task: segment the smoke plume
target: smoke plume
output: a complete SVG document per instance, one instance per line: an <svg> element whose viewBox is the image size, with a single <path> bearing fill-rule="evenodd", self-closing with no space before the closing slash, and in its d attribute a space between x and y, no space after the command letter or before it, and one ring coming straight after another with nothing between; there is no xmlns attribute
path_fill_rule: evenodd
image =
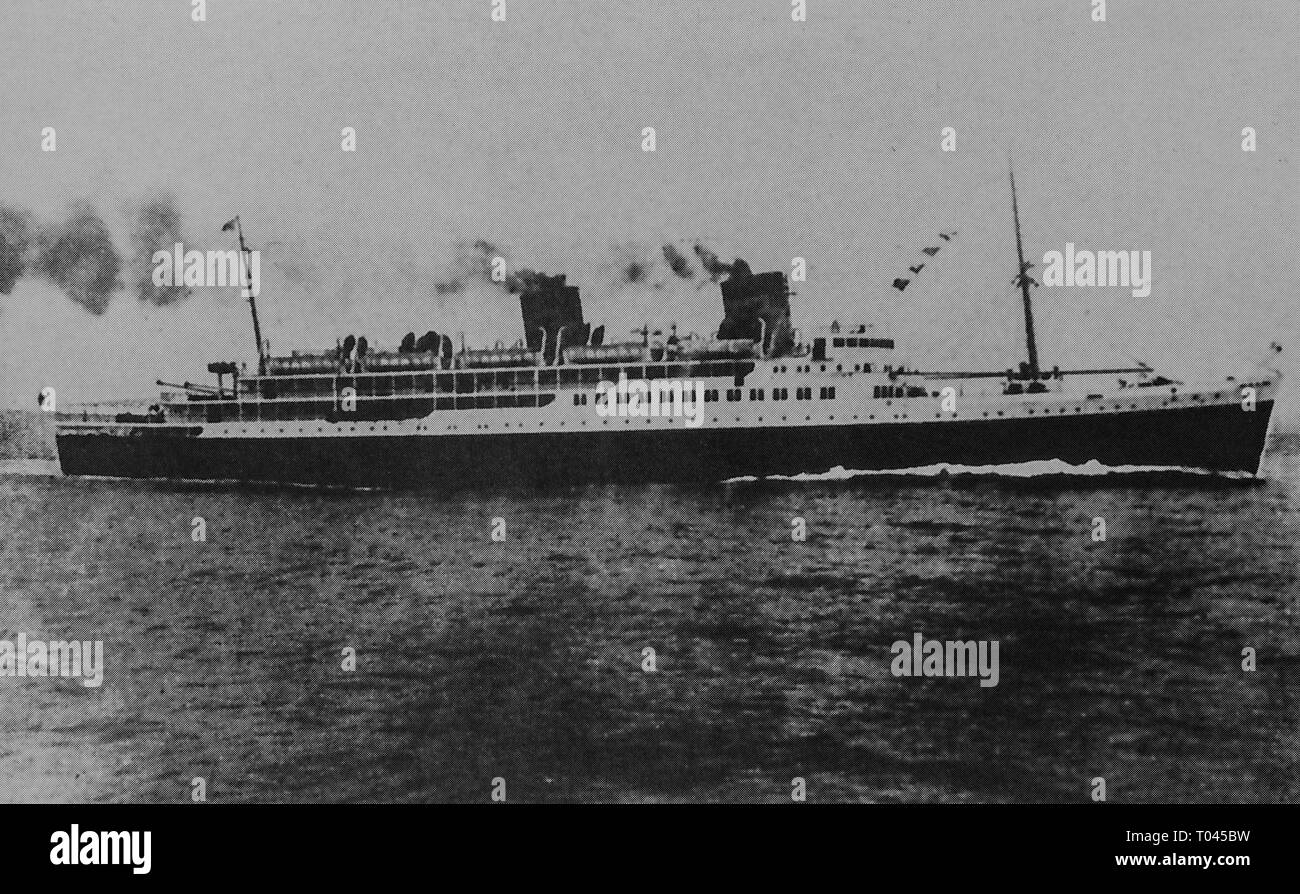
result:
<svg viewBox="0 0 1300 894"><path fill-rule="evenodd" d="M723 276L732 272L733 265L723 261L713 252L698 242L694 246L694 252L699 258L703 268L713 282L719 282Z"/></svg>
<svg viewBox="0 0 1300 894"><path fill-rule="evenodd" d="M563 285L566 278L564 274L556 275L551 275L525 268L507 276L504 285L507 291L513 294L536 290L542 290L556 286Z"/></svg>
<svg viewBox="0 0 1300 894"><path fill-rule="evenodd" d="M0 294L9 295L17 280L23 276L28 262L28 254L32 241L32 224L30 214L25 211L5 206L0 206Z"/></svg>
<svg viewBox="0 0 1300 894"><path fill-rule="evenodd" d="M462 293L474 284L489 284L512 294L559 284L565 277L550 275L527 268L509 272L508 254L496 244L484 238L477 238L472 240L463 239L456 242L454 254L443 275L434 282L434 292L439 295L453 295ZM507 260L505 276L499 280L493 280L494 264L497 258Z"/></svg>
<svg viewBox="0 0 1300 894"><path fill-rule="evenodd" d="M683 279L693 279L694 271L690 265L688 258L681 253L673 244L669 243L662 246L663 256L673 274Z"/></svg>
<svg viewBox="0 0 1300 894"><path fill-rule="evenodd" d="M41 232L37 240L38 248L36 269L51 280L70 298L97 316L105 312L112 293L124 285L119 277L122 268L122 259L113 244L107 226L89 204L81 203L74 206L70 217L62 223Z"/></svg>
<svg viewBox="0 0 1300 894"><path fill-rule="evenodd" d="M627 263L622 269L623 278L626 283L633 284L641 282L646 279L648 272L648 267L640 261L634 260Z"/></svg>
<svg viewBox="0 0 1300 894"><path fill-rule="evenodd" d="M494 259L506 256L495 244L485 239L479 238L474 240L461 240L457 242L455 252L446 275L434 283L435 292L440 295L461 293L473 282L492 282Z"/></svg>
<svg viewBox="0 0 1300 894"><path fill-rule="evenodd" d="M146 201L137 211L130 238L132 248L131 277L140 300L159 306L170 304L188 296L192 292L181 283L159 286L153 282L154 269L153 254L160 250L172 251L176 243L183 243L181 216L171 195L164 195Z"/></svg>
<svg viewBox="0 0 1300 894"><path fill-rule="evenodd" d="M655 265L655 261L651 249L647 246L634 242L612 245L612 266L614 274L614 282L616 286L636 285L650 285L649 279Z"/></svg>

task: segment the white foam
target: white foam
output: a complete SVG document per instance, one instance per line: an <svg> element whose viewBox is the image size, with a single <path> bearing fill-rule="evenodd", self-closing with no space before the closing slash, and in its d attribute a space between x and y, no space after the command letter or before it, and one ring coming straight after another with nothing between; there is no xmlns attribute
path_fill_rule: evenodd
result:
<svg viewBox="0 0 1300 894"><path fill-rule="evenodd" d="M0 475L25 475L48 476L62 476L61 469L57 461L30 459L13 459L11 460L0 460Z"/></svg>
<svg viewBox="0 0 1300 894"><path fill-rule="evenodd" d="M1094 460L1078 465L1055 459L1051 460L987 465L969 465L941 463L918 467L884 470L848 470L839 465L825 472L766 476L764 480L806 482L841 481L859 477L888 476L936 477L942 475L1028 478L1050 476L1096 477L1100 476L1157 473L1194 475L1231 479L1248 480L1256 477L1249 472L1227 472L1185 467L1127 465L1119 466L1108 466ZM760 479L753 476L741 476L730 479L725 483L755 482Z"/></svg>

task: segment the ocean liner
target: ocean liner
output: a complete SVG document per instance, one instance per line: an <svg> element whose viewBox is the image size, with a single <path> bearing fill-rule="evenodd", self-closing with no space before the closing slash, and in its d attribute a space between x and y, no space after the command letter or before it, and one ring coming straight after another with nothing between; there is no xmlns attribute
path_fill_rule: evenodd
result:
<svg viewBox="0 0 1300 894"><path fill-rule="evenodd" d="M1011 186L1028 357L1010 370L943 372L899 357L893 337L869 324L830 324L804 333L791 324L789 283L783 272L754 273L739 259L720 283L724 315L716 334L706 338L642 329L631 342L606 343L603 327L585 321L578 289L560 276L533 276L519 292L524 336L513 346L470 351L438 332L408 333L396 351L378 351L350 335L330 350L270 357L258 325L254 296L247 290L257 345L256 372L232 361L208 364L215 385L175 384L142 413L87 406L59 414L56 439L64 474L142 478L262 481L362 487L451 487L478 482L538 485L617 481L703 482L844 470L897 470L938 465L984 466L1054 460L1076 465L1167 467L1258 474L1280 375L1264 365L1250 379L1187 385L1146 366L1062 370L1040 366L1032 314L1030 264L1025 264L1013 176Z"/></svg>

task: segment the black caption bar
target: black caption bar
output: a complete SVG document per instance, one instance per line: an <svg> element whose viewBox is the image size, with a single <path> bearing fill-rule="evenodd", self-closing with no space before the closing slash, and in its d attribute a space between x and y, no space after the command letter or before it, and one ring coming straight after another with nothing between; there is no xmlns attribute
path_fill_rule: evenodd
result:
<svg viewBox="0 0 1300 894"><path fill-rule="evenodd" d="M424 876L434 885L460 877L543 881L564 876L585 876L637 884L696 877L701 871L736 879L790 872L805 881L846 870L865 880L879 873L920 872L927 881L993 872L999 879L1088 878L1183 879L1192 874L1225 882L1286 868L1296 813L1285 806L973 805L949 806L724 806L545 806L502 804L471 806L278 806L195 805L8 806L1 816L7 877L124 884L191 881L371 882Z"/></svg>

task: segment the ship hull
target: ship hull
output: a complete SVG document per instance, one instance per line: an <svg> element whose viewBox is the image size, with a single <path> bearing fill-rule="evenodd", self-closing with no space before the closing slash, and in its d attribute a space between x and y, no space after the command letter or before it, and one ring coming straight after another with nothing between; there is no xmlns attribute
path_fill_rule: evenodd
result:
<svg viewBox="0 0 1300 894"><path fill-rule="evenodd" d="M608 482L718 482L733 478L825 472L835 468L888 471L939 464L982 466L1056 459L1075 465L1096 461L1108 466L1154 466L1256 474L1264 448L1273 404L1269 400L1250 413L1233 404L1096 415L986 420L827 425L502 434L498 433L327 437L225 438L196 436L201 430L142 425L120 432L61 430L56 440L64 474L140 478L258 481L358 487L447 489L482 484L542 486Z"/></svg>

